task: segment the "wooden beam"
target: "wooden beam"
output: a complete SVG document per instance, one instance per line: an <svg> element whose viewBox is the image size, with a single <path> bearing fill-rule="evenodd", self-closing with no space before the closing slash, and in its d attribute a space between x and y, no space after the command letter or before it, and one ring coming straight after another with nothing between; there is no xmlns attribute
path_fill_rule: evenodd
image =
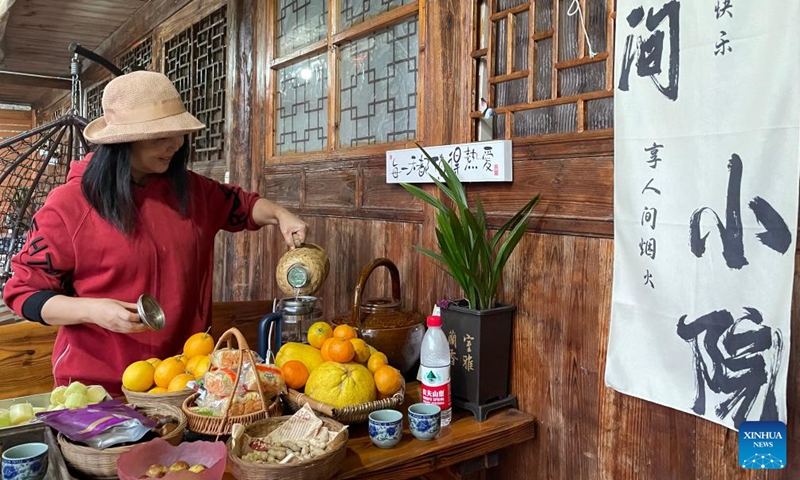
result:
<svg viewBox="0 0 800 480"><path fill-rule="evenodd" d="M32 104L32 108L40 111L45 110L49 108L55 104L65 99L65 97L69 97L72 95L68 92L65 92L61 90L52 89L50 90Z"/></svg>
<svg viewBox="0 0 800 480"><path fill-rule="evenodd" d="M118 55L144 37L154 29L193 0L150 0L140 8L125 22L94 50L98 54L112 61ZM91 83L108 76L108 72L103 68L93 62L86 61L83 66L82 81Z"/></svg>
<svg viewBox="0 0 800 480"><path fill-rule="evenodd" d="M29 76L26 74L18 74L0 71L0 85L9 86L41 87L61 90L71 90L71 81L66 79L60 79L51 77L33 76Z"/></svg>

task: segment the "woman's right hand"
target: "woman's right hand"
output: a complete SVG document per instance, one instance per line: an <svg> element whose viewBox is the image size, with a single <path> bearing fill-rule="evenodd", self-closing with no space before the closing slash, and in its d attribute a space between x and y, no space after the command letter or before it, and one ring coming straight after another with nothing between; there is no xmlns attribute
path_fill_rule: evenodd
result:
<svg viewBox="0 0 800 480"><path fill-rule="evenodd" d="M147 331L148 327L140 321L136 304L105 298L97 299L83 299L90 303L87 307L89 320L93 323L105 329L115 332L127 334Z"/></svg>

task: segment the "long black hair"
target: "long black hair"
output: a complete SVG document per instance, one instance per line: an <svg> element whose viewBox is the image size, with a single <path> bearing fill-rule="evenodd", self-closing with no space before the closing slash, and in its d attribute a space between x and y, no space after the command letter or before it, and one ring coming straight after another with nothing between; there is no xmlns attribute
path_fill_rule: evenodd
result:
<svg viewBox="0 0 800 480"><path fill-rule="evenodd" d="M130 143L98 145L82 177L82 191L91 206L105 219L126 235L130 235L134 230L137 214L132 195L131 158L132 152ZM182 217L187 216L190 202L189 181L187 171L189 156L189 138L185 135L183 144L173 157L167 170L163 175L171 180Z"/></svg>

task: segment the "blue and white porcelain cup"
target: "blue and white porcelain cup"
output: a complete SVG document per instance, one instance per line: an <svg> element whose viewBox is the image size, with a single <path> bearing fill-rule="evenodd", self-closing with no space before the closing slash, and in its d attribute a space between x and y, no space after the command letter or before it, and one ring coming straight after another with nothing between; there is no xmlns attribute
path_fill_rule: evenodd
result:
<svg viewBox="0 0 800 480"><path fill-rule="evenodd" d="M370 438L375 445L380 448L391 448L397 445L400 441L402 437L403 421L403 417L402 413L396 410L388 409L374 411L369 414L368 425L369 434Z"/></svg>
<svg viewBox="0 0 800 480"><path fill-rule="evenodd" d="M409 427L412 435L418 439L423 441L430 440L436 437L440 431L441 417L441 408L436 405L421 403L417 403L410 406L408 410Z"/></svg>
<svg viewBox="0 0 800 480"><path fill-rule="evenodd" d="M45 476L48 466L48 445L44 443L26 443L5 450L2 454L2 480L40 480Z"/></svg>

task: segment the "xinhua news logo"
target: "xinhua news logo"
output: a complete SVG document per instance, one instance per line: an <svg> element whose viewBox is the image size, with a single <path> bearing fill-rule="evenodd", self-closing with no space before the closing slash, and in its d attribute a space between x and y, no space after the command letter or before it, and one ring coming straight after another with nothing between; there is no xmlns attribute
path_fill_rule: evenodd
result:
<svg viewBox="0 0 800 480"><path fill-rule="evenodd" d="M739 465L745 469L783 469L786 465L786 426L783 422L769 421L748 421L742 423L739 428Z"/></svg>

